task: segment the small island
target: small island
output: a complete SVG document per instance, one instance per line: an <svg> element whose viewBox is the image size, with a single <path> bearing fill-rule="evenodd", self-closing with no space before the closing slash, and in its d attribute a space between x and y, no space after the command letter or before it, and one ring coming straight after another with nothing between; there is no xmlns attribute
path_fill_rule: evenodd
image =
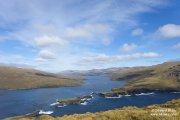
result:
<svg viewBox="0 0 180 120"><path fill-rule="evenodd" d="M70 104L84 104L84 103L92 98L92 95L88 95L80 97L68 98L60 100L57 100L56 103L51 104L51 106L54 106L63 107Z"/></svg>

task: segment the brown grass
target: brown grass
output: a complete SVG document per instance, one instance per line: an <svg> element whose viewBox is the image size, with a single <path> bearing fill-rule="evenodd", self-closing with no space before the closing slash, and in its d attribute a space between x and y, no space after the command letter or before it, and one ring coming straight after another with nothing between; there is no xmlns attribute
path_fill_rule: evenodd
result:
<svg viewBox="0 0 180 120"><path fill-rule="evenodd" d="M169 62L165 63L153 66L145 67L140 67L130 68L112 73L112 78L115 80L124 80L128 82L128 84L122 87L117 88L113 88L113 91L118 91L122 89L130 90L131 89L155 89L176 89L180 90L180 62Z"/></svg>
<svg viewBox="0 0 180 120"><path fill-rule="evenodd" d="M82 79L71 78L65 77L61 75L57 75L52 73L45 72L32 69L26 69L10 67L0 67L0 89L30 89L34 88L51 87L69 86L75 86L80 85L83 83Z"/></svg>

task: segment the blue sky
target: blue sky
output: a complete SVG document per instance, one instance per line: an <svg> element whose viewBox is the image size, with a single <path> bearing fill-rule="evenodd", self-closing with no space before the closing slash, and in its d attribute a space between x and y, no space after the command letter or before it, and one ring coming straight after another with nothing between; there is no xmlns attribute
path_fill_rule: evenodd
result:
<svg viewBox="0 0 180 120"><path fill-rule="evenodd" d="M30 0L0 0L0 65L4 65L20 67L28 67L47 71L56 72L64 70L78 70L95 69L113 67L138 66L151 65L158 64L167 61L176 60L180 59L180 0Z"/></svg>

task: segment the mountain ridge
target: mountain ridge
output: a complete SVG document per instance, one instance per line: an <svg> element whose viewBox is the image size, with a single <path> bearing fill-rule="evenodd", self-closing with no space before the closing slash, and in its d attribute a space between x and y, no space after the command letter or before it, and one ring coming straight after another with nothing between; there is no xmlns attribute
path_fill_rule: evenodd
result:
<svg viewBox="0 0 180 120"><path fill-rule="evenodd" d="M71 78L66 76L60 75L59 75L52 73L42 71L33 69L21 68L11 67L5 66L1 66L0 69L0 89L7 89L11 90L18 89L26 89L41 88L54 87L71 86L75 86L80 85L83 83L82 79Z"/></svg>

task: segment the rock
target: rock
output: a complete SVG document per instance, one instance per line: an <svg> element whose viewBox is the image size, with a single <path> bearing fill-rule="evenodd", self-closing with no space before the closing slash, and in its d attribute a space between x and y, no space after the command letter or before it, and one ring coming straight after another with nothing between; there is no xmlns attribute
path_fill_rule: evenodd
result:
<svg viewBox="0 0 180 120"><path fill-rule="evenodd" d="M92 98L92 96L91 95L88 95L80 97L70 98L57 101L60 103L58 105L62 106L70 104L78 104L83 103L88 100Z"/></svg>
<svg viewBox="0 0 180 120"><path fill-rule="evenodd" d="M144 93L149 93L156 92L154 93L161 92L179 92L180 91L180 87L179 89L168 88L164 89L153 89L155 90L146 88L142 88L140 89L134 89L124 90L118 91L106 92L98 93L96 94L102 97L117 97L123 95L132 95Z"/></svg>

